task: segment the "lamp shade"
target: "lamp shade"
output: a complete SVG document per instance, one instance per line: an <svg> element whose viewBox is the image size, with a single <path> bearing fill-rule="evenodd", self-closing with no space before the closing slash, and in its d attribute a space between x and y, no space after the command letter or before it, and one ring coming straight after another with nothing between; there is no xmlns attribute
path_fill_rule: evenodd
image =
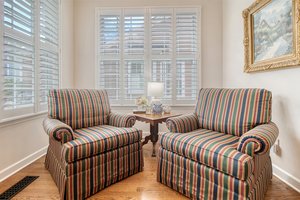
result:
<svg viewBox="0 0 300 200"><path fill-rule="evenodd" d="M155 97L162 97L164 94L164 84L161 82L148 82L148 96Z"/></svg>

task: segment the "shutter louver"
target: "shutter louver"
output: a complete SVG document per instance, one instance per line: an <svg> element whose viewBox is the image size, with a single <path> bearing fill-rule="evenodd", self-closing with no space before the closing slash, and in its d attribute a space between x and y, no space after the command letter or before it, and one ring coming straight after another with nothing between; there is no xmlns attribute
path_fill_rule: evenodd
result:
<svg viewBox="0 0 300 200"><path fill-rule="evenodd" d="M35 85L34 76L35 71L34 68L34 42L33 38L34 34L34 13L33 15L34 6L32 1L28 0L19 1L5 0L4 3L4 18L3 53L3 94L2 96L3 110L11 110L29 107L33 108L34 104L34 83Z"/></svg>
<svg viewBox="0 0 300 200"><path fill-rule="evenodd" d="M186 13L177 13L176 16L176 49L177 55L187 54L190 55L190 54L195 55L197 51L197 13L193 14L189 13L185 14Z"/></svg>
<svg viewBox="0 0 300 200"><path fill-rule="evenodd" d="M140 96L144 95L144 91L145 85L144 87L145 82L144 69L144 62L142 59L141 61L135 60L126 60L125 62L124 75L124 79L125 99L127 100L131 100L135 99Z"/></svg>
<svg viewBox="0 0 300 200"><path fill-rule="evenodd" d="M124 18L124 54L127 55L143 55L144 53L144 36L145 38L144 16L134 15L126 15Z"/></svg>
<svg viewBox="0 0 300 200"><path fill-rule="evenodd" d="M59 86L59 62L58 64L59 57L57 52L53 52L41 49L40 52L40 102L41 104L45 104L47 103L47 99L48 93L50 89L57 89Z"/></svg>
<svg viewBox="0 0 300 200"><path fill-rule="evenodd" d="M197 95L198 85L198 69L197 56L198 52L197 48L198 48L197 44L198 38L197 13L192 12L177 12L176 15L176 100L195 100Z"/></svg>
<svg viewBox="0 0 300 200"><path fill-rule="evenodd" d="M100 76L98 80L99 80L99 86L107 91L109 96L111 100L118 100L120 97L120 64L119 60L102 60L104 61L100 61Z"/></svg>
<svg viewBox="0 0 300 200"><path fill-rule="evenodd" d="M151 19L151 33L152 53L154 55L170 55L172 52L172 42L173 38L172 29L172 14L152 14Z"/></svg>
<svg viewBox="0 0 300 200"><path fill-rule="evenodd" d="M145 29L144 14L142 11L134 9L130 10L125 9L123 19L123 49L122 49L124 61L122 62L124 63L123 76L124 100L133 100L140 96L144 95L145 81L144 69L145 39Z"/></svg>
<svg viewBox="0 0 300 200"><path fill-rule="evenodd" d="M152 10L151 19L151 56L152 60L151 71L151 80L155 82L164 82L164 95L163 100L172 100L172 56L173 26L172 19L173 21L172 11L168 10L162 10Z"/></svg>
<svg viewBox="0 0 300 200"><path fill-rule="evenodd" d="M102 89L108 90L107 91L112 103L113 103L120 99L121 84L120 57L120 27L121 29L120 20L120 14L107 14L111 12L107 12L100 15L99 24L100 22L100 30L99 34L100 44L98 51L100 55L99 68L99 73L98 78L99 76L98 86Z"/></svg>
<svg viewBox="0 0 300 200"><path fill-rule="evenodd" d="M191 100L196 99L198 87L197 88L198 83L197 78L198 78L197 65L197 61L195 60L177 60L176 63L176 72L177 70L176 77L176 88L177 92L176 99L179 100Z"/></svg>
<svg viewBox="0 0 300 200"><path fill-rule="evenodd" d="M50 1L46 0L41 0L40 3L40 64L40 69L39 73L40 85L40 98L39 100L41 105L45 105L47 102L48 91L51 89L55 89L59 88L59 45L58 47L59 39L58 41L59 35L59 24L58 17L59 15L58 0L54 0Z"/></svg>
<svg viewBox="0 0 300 200"><path fill-rule="evenodd" d="M56 48L58 45L58 41L59 33L58 35L59 29L59 20L58 22L59 15L58 0L40 0L40 38L41 42L45 43L49 43L54 45Z"/></svg>
<svg viewBox="0 0 300 200"><path fill-rule="evenodd" d="M34 9L34 2L31 0L22 0L18 1L10 0L4 0L4 26L17 31L21 33L22 34L32 37L33 36L34 24L34 17L33 13Z"/></svg>
<svg viewBox="0 0 300 200"><path fill-rule="evenodd" d="M99 51L101 55L119 55L120 53L120 16L116 15L101 15L100 18L100 41Z"/></svg>

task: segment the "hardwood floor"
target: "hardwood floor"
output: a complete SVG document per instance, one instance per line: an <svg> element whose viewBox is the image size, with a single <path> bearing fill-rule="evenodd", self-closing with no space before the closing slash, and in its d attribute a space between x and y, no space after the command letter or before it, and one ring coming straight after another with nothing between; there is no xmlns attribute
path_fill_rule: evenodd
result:
<svg viewBox="0 0 300 200"><path fill-rule="evenodd" d="M166 200L183 200L187 198L165 186L157 182L156 181L156 158L151 158L152 151L150 143L144 146L144 152L145 164L144 171L128 178L103 190L88 199L107 200L135 200L139 199L144 200L157 200L161 199ZM58 190L49 173L44 167L44 157L43 157L11 177L0 183L0 193L4 192L7 189L25 176L31 175L41 176L29 186L17 195L14 199L28 199L32 200L39 199L47 200L59 199ZM266 200L277 200L281 199L298 200L300 199L300 194L285 184L275 177L273 178L266 195Z"/></svg>

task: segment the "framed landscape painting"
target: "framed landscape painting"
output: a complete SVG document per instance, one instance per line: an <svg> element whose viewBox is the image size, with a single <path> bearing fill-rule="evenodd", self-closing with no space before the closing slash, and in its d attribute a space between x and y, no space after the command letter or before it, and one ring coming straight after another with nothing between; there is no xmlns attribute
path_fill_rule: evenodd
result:
<svg viewBox="0 0 300 200"><path fill-rule="evenodd" d="M244 71L247 72L261 71L286 67L300 65L300 56L299 23L300 18L299 13L299 0L256 0L250 7L243 11L244 23L244 36L245 62Z"/></svg>

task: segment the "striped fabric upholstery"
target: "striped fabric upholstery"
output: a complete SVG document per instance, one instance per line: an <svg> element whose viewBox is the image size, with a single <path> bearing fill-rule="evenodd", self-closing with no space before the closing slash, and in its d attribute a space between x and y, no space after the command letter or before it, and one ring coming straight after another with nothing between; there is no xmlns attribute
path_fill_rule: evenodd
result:
<svg viewBox="0 0 300 200"><path fill-rule="evenodd" d="M107 125L110 112L110 106L108 96L106 90L85 90L57 89L53 89L55 90L50 90L48 98L48 114L50 118L57 119L65 123L70 126L73 130L77 129L82 128L100 125Z"/></svg>
<svg viewBox="0 0 300 200"><path fill-rule="evenodd" d="M200 128L208 129L234 135L239 136L260 124L269 123L271 119L271 105L272 97L271 92L264 89L201 89L199 93L198 100L195 111L198 117Z"/></svg>
<svg viewBox="0 0 300 200"><path fill-rule="evenodd" d="M268 183L272 175L272 169L270 159L264 165L256 179L253 174L246 179L248 180L240 180L217 170L179 155L164 149L161 146L158 150L158 157L157 180L162 183L181 193L190 198L199 200L206 199L246 200L259 200L264 199L264 194L266 191Z"/></svg>
<svg viewBox="0 0 300 200"><path fill-rule="evenodd" d="M143 157L142 146L140 142L138 142L108 152L72 163L61 162L59 158L56 155L54 145L50 145L46 157L45 166L50 171L53 178L59 189L61 199L74 200L78 200L85 199L108 186L121 180L127 177L143 170Z"/></svg>
<svg viewBox="0 0 300 200"><path fill-rule="evenodd" d="M174 117L167 119L166 124L169 130L174 133L185 133L190 132L199 128L198 126L198 122L197 117L195 114L186 114L188 115L183 115L176 117Z"/></svg>
<svg viewBox="0 0 300 200"><path fill-rule="evenodd" d="M109 118L109 125L117 127L131 127L135 124L136 120L136 117L134 115L130 114L124 114L110 113Z"/></svg>
<svg viewBox="0 0 300 200"><path fill-rule="evenodd" d="M97 126L75 130L74 135L75 139L64 144L62 151L66 161L70 163L75 161L96 155L102 153L131 144L138 142L142 139L142 132L135 128L119 128L111 126L105 125L103 126Z"/></svg>
<svg viewBox="0 0 300 200"><path fill-rule="evenodd" d="M158 173L161 176L158 176L158 181L163 183L192 199L224 199L228 200L235 199L247 199L243 197L247 197L251 189L251 183L254 182L254 178L253 174L247 181L242 181L235 178L212 168L206 166L194 161L178 155L164 149L160 148L158 154L159 158ZM180 162L180 165L176 164Z"/></svg>
<svg viewBox="0 0 300 200"><path fill-rule="evenodd" d="M58 120L49 118L47 118L49 117L45 118L43 122L43 126L45 131L49 136L49 137L61 142L61 143L65 143L69 141L73 140L73 133L74 135L72 128L66 124L65 124Z"/></svg>
<svg viewBox="0 0 300 200"><path fill-rule="evenodd" d="M260 125L252 129L246 133L241 136L240 139L237 149L241 152L248 154L252 156L255 154L264 154L269 151L275 142L278 136L279 132L279 131L276 125L272 122L268 124L266 124Z"/></svg>
<svg viewBox="0 0 300 200"><path fill-rule="evenodd" d="M253 173L254 169L254 165L253 158L236 150L239 141L239 137L234 136L213 131L204 129L199 129L189 133L184 134L172 133L166 133L162 134L160 142L161 143L161 147L184 157L203 164L216 169L227 174L237 178L241 180L245 180Z"/></svg>
<svg viewBox="0 0 300 200"><path fill-rule="evenodd" d="M43 125L46 132L49 136L49 146L46 156L45 165L52 177L58 187L61 199L68 200L78 200L85 199L108 186L127 177L143 170L142 132L142 131L132 127L135 122L135 117L131 115L122 115L111 113L108 96L106 90L75 90L50 90L48 100L48 117L44 120Z"/></svg>
<svg viewBox="0 0 300 200"><path fill-rule="evenodd" d="M158 156L158 163L157 180L166 185L192 199L258 200L263 199L272 175L272 165L269 153L271 147L275 142L278 136L278 128L271 120L271 111L272 95L269 91L262 89L201 89L199 93L198 100L195 110L196 117L189 115L181 117L173 118L167 121L167 125L171 133L165 133L161 135Z"/></svg>

